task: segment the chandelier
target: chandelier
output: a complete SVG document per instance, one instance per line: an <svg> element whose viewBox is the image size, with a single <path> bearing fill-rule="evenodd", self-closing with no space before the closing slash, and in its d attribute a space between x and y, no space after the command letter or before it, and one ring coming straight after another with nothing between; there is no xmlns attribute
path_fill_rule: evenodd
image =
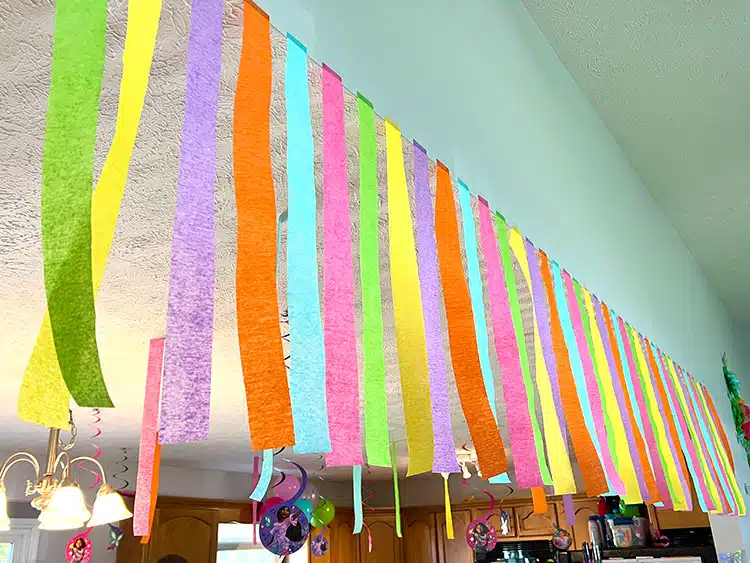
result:
<svg viewBox="0 0 750 563"><path fill-rule="evenodd" d="M7 494L4 483L5 476L10 468L22 462L31 463L37 476L34 481L27 481L25 495L30 496L38 495L29 503L39 511L40 530L66 530L103 525L127 519L133 516L126 506L121 496L107 483L104 469L96 459L86 456L71 458L69 452L75 444L76 430L71 411L69 421L71 437L69 442L65 443L60 439L60 429L50 428L45 472L41 474L40 462L29 452L17 452L5 460L0 471L0 531L7 531L11 528L7 507ZM71 467L80 462L87 462L95 465L101 476L102 484L97 494L92 511L88 508L83 494L78 484L71 476Z"/></svg>

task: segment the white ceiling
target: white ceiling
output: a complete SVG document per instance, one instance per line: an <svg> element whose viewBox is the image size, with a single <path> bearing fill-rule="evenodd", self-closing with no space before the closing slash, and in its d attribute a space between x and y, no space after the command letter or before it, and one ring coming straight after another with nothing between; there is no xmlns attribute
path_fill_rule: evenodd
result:
<svg viewBox="0 0 750 563"><path fill-rule="evenodd" d="M659 205L680 234L729 311L739 322L750 322L750 176L750 4L741 0L630 0L626 2L587 0L522 0L570 72L599 113Z"/></svg>

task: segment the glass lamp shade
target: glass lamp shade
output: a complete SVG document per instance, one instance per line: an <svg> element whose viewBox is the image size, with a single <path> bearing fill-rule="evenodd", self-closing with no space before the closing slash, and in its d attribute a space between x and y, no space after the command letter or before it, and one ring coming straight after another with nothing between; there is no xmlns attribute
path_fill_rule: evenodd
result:
<svg viewBox="0 0 750 563"><path fill-rule="evenodd" d="M55 530L74 529L81 527L85 521L89 519L91 515L86 505L82 490L73 482L68 482L56 489L52 495L49 503L39 516L40 529Z"/></svg>
<svg viewBox="0 0 750 563"><path fill-rule="evenodd" d="M39 529L48 531L65 530L72 530L80 528L84 526L84 521L80 521L73 519L67 519L59 520L50 518L40 522Z"/></svg>
<svg viewBox="0 0 750 563"><path fill-rule="evenodd" d="M131 518L133 515L126 506L121 496L108 485L103 485L100 489L93 507L93 513L87 525L88 527L92 527L107 524L124 520Z"/></svg>
<svg viewBox="0 0 750 563"><path fill-rule="evenodd" d="M10 531L10 522L7 509L7 505L8 505L6 489L0 484L0 531Z"/></svg>

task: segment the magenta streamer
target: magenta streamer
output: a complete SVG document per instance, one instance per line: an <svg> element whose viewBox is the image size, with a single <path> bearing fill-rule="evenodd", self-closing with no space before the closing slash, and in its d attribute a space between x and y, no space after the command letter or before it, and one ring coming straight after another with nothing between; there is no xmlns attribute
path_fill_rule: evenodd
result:
<svg viewBox="0 0 750 563"><path fill-rule="evenodd" d="M446 362L441 325L440 302L440 287L435 234L434 215L430 186L427 153L422 147L414 140L414 174L416 205L416 239L417 257L425 330L433 424L434 452L432 471L436 473L451 473L460 471L456 457L450 414L450 404L448 392Z"/></svg>
<svg viewBox="0 0 750 563"><path fill-rule="evenodd" d="M527 394L521 366L518 345L512 319L506 283L500 260L500 254L491 216L487 201L479 196L480 234L486 269L489 300L495 347L502 374L503 393L517 484L520 488L529 488L543 486L528 406Z"/></svg>
<svg viewBox="0 0 750 563"><path fill-rule="evenodd" d="M597 323L611 375L611 379L620 415L620 419L623 425L627 439L630 453L643 500L650 500L643 470L640 463L639 453L634 434L637 430L632 427L624 393L615 361L608 330L604 318L601 303L596 296L592 295L592 299ZM614 419L612 423L618 423Z"/></svg>
<svg viewBox="0 0 750 563"><path fill-rule="evenodd" d="M165 356L159 439L162 444L194 442L207 439L209 430L214 302L214 265L215 261L214 188L216 172L216 123L220 83L223 0L194 0L192 7L188 46L187 81L172 249Z"/></svg>

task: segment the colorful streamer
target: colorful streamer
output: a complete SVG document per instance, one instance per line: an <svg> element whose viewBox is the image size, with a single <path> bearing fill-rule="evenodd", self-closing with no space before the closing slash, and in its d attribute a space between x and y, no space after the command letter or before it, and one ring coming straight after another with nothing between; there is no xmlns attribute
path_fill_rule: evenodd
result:
<svg viewBox="0 0 750 563"><path fill-rule="evenodd" d="M380 275L379 242L379 212L377 162L377 145L373 106L364 96L358 94L359 143L360 161L360 274L362 297L363 346L364 366L365 432L366 453L368 465L390 468L390 446L388 428L387 398L385 387L385 364L383 348L383 329ZM433 387L432 393L437 393Z"/></svg>
<svg viewBox="0 0 750 563"><path fill-rule="evenodd" d="M331 452L326 455L326 465L331 466L362 465L359 407L359 378L357 362L357 342L354 311L355 306L351 230L349 212L349 184L346 166L346 141L345 137L343 87L340 77L324 64L322 68L323 78L323 175L324 307L326 320L324 329L326 381Z"/></svg>
<svg viewBox="0 0 750 563"><path fill-rule="evenodd" d="M273 450L268 449L263 451L262 463L260 476L257 481L255 486L249 498L254 501L261 502L269 487L273 472Z"/></svg>
<svg viewBox="0 0 750 563"><path fill-rule="evenodd" d="M432 411L434 446L433 473L450 473L459 471L451 422L450 404L448 389L446 364L441 323L440 296L440 284L435 236L434 215L430 188L428 162L426 151L414 140L414 173L416 212L417 257L425 330Z"/></svg>
<svg viewBox="0 0 750 563"><path fill-rule="evenodd" d="M522 487L541 484L541 480L535 447L533 445L534 436L528 408L516 408L526 404L527 400L522 373L518 343L514 329L505 277L501 263L497 239L487 201L480 197L479 204L480 235L487 277L487 284L495 349L502 374L503 395L505 399L511 449L514 460L517 483Z"/></svg>
<svg viewBox="0 0 750 563"><path fill-rule="evenodd" d="M353 468L353 495L354 517L354 521L353 534L360 534L363 526L363 513L362 490L362 465L355 465Z"/></svg>
<svg viewBox="0 0 750 563"><path fill-rule="evenodd" d="M141 538L141 544L148 544L150 540L150 535L152 528L158 497L160 470L161 456L161 445L159 439L159 434L157 431L155 439L154 460L153 464L152 477L150 485L150 491L151 491L149 504L150 508L149 512L147 533Z"/></svg>
<svg viewBox="0 0 750 563"><path fill-rule="evenodd" d="M546 514L548 510L548 504L546 498L545 492L543 487L535 487L531 489L533 505L533 513L538 515L542 514Z"/></svg>
<svg viewBox="0 0 750 563"><path fill-rule="evenodd" d="M145 394L139 451L138 468L134 509L133 532L134 536L149 536L150 530L152 492L151 488L153 481L156 464L157 433L159 426L159 406L165 341L163 337L150 340Z"/></svg>
<svg viewBox="0 0 750 563"><path fill-rule="evenodd" d="M722 442L728 457L730 465L733 471L735 470L734 460L729 442L724 428L722 424L718 424ZM705 396L711 415L716 421L720 421L720 420L713 401L709 393L706 392ZM733 376L724 363L723 370ZM670 361L670 365L672 365L671 359Z"/></svg>
<svg viewBox="0 0 750 563"><path fill-rule="evenodd" d="M205 0L193 4L188 46L187 85L173 238L160 428L160 438L162 445L207 440L209 425L212 358L215 259L214 188L216 173L216 125L221 67L222 20L223 4L221 0Z"/></svg>
<svg viewBox="0 0 750 563"><path fill-rule="evenodd" d="M234 106L234 136L233 157L237 223L236 291L238 335L250 431L253 447L258 450L285 446L294 443L291 405L281 342L279 338L277 279L277 214L269 144L270 134L271 66L270 22L267 15L251 2L244 5L244 19L242 49Z"/></svg>
<svg viewBox="0 0 750 563"><path fill-rule="evenodd" d="M294 417L295 453L331 452L326 399L326 368L325 345L319 301L316 224L316 197L314 179L314 162L308 79L308 60L306 48L289 34L287 38L286 81L288 204L287 293L290 328L290 353L293 359L289 376L292 408Z"/></svg>
<svg viewBox="0 0 750 563"><path fill-rule="evenodd" d="M400 507L401 509L398 478L397 461L398 458L397 453L397 445L394 441L391 446L391 453L393 477L394 493L395 516L397 537L402 538L401 520Z"/></svg>
<svg viewBox="0 0 750 563"><path fill-rule="evenodd" d="M388 216L390 243L391 278L396 335L409 457L408 476L431 471L433 460L433 435L430 392L424 324L411 214L404 169L401 134L398 128L386 119L388 206Z"/></svg>
<svg viewBox="0 0 750 563"><path fill-rule="evenodd" d="M435 230L453 370L459 396L463 410L482 470L488 475L499 475L507 471L507 460L501 436L495 422L483 382L477 349L469 291L461 268L455 266L462 263L456 210L449 170L438 160L435 211Z"/></svg>
<svg viewBox="0 0 750 563"><path fill-rule="evenodd" d="M444 485L444 497L445 511L446 531L447 539L451 540L455 539L450 496L448 479L450 474L446 472L442 474Z"/></svg>

